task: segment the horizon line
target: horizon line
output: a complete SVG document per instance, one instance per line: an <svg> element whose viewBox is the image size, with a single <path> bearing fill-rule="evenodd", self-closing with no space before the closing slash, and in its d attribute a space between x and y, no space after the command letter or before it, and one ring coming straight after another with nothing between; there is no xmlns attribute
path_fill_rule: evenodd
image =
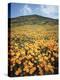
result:
<svg viewBox="0 0 60 80"><path fill-rule="evenodd" d="M29 16L38 16L51 19L58 20L60 19L56 18L48 17L36 14L31 14L29 15L24 15L13 17L9 17L9 16L8 14L8 18L12 18L11 19L20 17Z"/></svg>

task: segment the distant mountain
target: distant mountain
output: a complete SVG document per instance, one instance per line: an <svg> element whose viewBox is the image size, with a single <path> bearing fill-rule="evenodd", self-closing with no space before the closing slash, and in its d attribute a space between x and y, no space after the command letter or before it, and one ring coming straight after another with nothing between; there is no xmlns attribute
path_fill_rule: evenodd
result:
<svg viewBox="0 0 60 80"><path fill-rule="evenodd" d="M9 18L8 20L10 24L11 22L12 27L13 26L19 25L17 26L24 25L34 25L32 24L36 25L35 24L41 25L45 24L43 25L47 24L52 25L57 25L58 24L58 20L56 19L55 19L44 17L37 15L29 15L25 16L21 16L14 18Z"/></svg>

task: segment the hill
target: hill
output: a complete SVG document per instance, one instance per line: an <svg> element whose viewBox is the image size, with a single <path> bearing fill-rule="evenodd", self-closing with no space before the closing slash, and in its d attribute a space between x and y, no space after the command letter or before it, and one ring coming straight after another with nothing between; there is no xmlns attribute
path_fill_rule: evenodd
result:
<svg viewBox="0 0 60 80"><path fill-rule="evenodd" d="M44 17L37 15L28 15L26 16L21 16L14 18L10 18L8 19L9 23L12 23L10 24L14 26L27 25L31 25L36 24L41 25L45 24L43 25L47 24L52 25L57 25L58 24L58 20L57 19L47 18L49 17Z"/></svg>

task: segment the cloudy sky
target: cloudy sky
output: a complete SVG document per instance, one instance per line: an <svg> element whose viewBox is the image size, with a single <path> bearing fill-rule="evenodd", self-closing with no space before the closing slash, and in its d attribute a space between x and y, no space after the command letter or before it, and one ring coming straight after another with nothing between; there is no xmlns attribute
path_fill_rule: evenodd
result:
<svg viewBox="0 0 60 80"><path fill-rule="evenodd" d="M58 6L52 5L54 6L50 5L41 5L37 4L39 5L35 4L21 4L17 3L13 3L9 5L10 7L8 10L10 15L8 16L11 17L23 16L28 15L34 15L34 14L42 16L51 18L58 19ZM10 10L11 10L11 11L10 12Z"/></svg>

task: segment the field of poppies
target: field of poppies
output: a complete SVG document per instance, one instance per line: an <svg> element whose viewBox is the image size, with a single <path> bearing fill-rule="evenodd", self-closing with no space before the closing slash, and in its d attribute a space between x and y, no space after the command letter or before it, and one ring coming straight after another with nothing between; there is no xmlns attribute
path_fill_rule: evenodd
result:
<svg viewBox="0 0 60 80"><path fill-rule="evenodd" d="M58 26L56 25L52 26L47 24L48 25L26 25L22 26L14 27L11 28L11 33L9 33L8 40L9 40L8 43L9 41L8 46L8 62L9 72L10 76L27 76L42 75L57 74L58 72Z"/></svg>

